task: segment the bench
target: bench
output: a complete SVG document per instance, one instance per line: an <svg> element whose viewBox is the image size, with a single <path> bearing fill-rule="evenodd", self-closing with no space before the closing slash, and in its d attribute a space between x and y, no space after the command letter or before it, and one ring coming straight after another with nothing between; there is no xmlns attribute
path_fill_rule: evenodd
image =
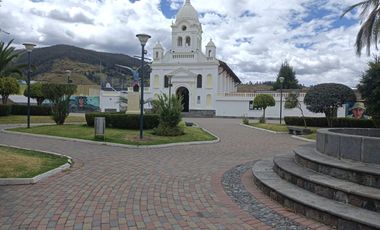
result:
<svg viewBox="0 0 380 230"><path fill-rule="evenodd" d="M306 135L311 133L311 130L307 128L302 127L288 126L289 134L298 135Z"/></svg>

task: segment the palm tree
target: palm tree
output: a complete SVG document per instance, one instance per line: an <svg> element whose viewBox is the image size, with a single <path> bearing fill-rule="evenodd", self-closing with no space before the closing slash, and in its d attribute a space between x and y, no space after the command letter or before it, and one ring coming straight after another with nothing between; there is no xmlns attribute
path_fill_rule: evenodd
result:
<svg viewBox="0 0 380 230"><path fill-rule="evenodd" d="M378 40L378 36L380 32L380 0L365 0L351 6L345 10L341 17L345 15L356 8L360 7L362 10L360 14L361 19L361 27L357 35L355 44L356 50L357 55L360 56L363 48L366 47L367 55L370 56L370 49L371 43L374 43L376 49L379 47L377 46Z"/></svg>
<svg viewBox="0 0 380 230"><path fill-rule="evenodd" d="M7 76L14 74L22 75L22 73L20 69L24 67L26 65L13 65L14 60L18 57L18 55L15 51L15 48L10 46L13 41L12 39L8 44L3 43L5 42L0 41L0 77Z"/></svg>

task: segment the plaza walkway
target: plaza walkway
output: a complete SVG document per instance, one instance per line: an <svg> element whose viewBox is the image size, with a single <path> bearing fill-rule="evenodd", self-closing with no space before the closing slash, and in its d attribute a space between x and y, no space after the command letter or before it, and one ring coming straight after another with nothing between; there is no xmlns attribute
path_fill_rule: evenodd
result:
<svg viewBox="0 0 380 230"><path fill-rule="evenodd" d="M53 151L71 156L76 163L73 169L33 185L11 186L0 186L0 229L268 229L272 227L286 229L275 222L270 224L271 213L262 213L270 222L261 219L244 210L228 195L222 182L225 172L234 168L238 165L288 152L304 142L296 140L285 134L273 134L244 127L239 125L240 119L188 119L211 131L221 138L221 142L214 144L181 146L153 149L132 149L106 146L44 138L0 133L0 143L40 150ZM255 196L258 202L262 202L263 210L269 209L297 224L293 229L306 229L306 226L318 228L323 226L287 211L261 194L255 187L246 171L241 178L246 190Z"/></svg>

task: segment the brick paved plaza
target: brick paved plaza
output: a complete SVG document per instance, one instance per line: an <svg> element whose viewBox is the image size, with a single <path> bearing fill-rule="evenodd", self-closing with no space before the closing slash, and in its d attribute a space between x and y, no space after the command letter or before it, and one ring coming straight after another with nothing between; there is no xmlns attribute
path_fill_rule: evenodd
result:
<svg viewBox="0 0 380 230"><path fill-rule="evenodd" d="M0 186L0 229L270 229L271 227L240 208L224 191L221 181L224 173L237 165L291 151L295 147L304 143L285 134L273 134L244 127L239 125L240 119L191 119L214 133L221 138L221 143L212 144L185 146L151 149L131 149L27 136L0 133L0 143L40 150L53 151L71 156L75 162L74 168L67 172L61 173L34 185L18 186ZM301 228L325 228L320 224L287 211L258 191L250 179L251 174L247 172L241 179L249 192L266 207L300 224Z"/></svg>

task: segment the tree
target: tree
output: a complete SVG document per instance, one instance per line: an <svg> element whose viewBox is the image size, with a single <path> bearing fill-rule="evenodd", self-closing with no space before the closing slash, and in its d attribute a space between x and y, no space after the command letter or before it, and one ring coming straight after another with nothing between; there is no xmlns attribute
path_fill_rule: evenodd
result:
<svg viewBox="0 0 380 230"><path fill-rule="evenodd" d="M182 98L177 97L177 95L172 95L171 98L165 94L158 96L158 99L153 103L158 107L159 115L159 123L158 127L153 130L156 135L167 136L177 136L183 134L183 128L179 126L181 119L181 113L183 109Z"/></svg>
<svg viewBox="0 0 380 230"><path fill-rule="evenodd" d="M0 41L0 76L9 76L13 74L17 74L20 76L22 75L21 68L25 67L25 65L13 65L13 63L18 56L19 55L15 52L15 48L10 46L13 41L12 39L6 46L4 42Z"/></svg>
<svg viewBox="0 0 380 230"><path fill-rule="evenodd" d="M20 89L19 83L18 82L15 78L9 77L5 77L1 78L0 76L0 94L2 97L2 102L3 104L7 104L9 95L19 93Z"/></svg>
<svg viewBox="0 0 380 230"><path fill-rule="evenodd" d="M375 57L374 61L370 61L368 64L369 68L362 77L362 78L358 87L363 99L366 101L367 112L371 115L376 127L380 128L380 57Z"/></svg>
<svg viewBox="0 0 380 230"><path fill-rule="evenodd" d="M276 81L273 85L273 90L275 90L280 89L281 85L279 78L282 77L284 78L283 86L283 89L299 89L300 87L300 85L299 85L295 75L296 74L292 67L289 65L287 61L286 61L282 63L281 67L277 76L277 80Z"/></svg>
<svg viewBox="0 0 380 230"><path fill-rule="evenodd" d="M255 97L253 102L255 107L264 109L263 110L263 115L261 119L260 118L260 123L265 123L265 111L267 107L270 107L275 106L275 100L273 97L273 96L266 94L260 94Z"/></svg>
<svg viewBox="0 0 380 230"><path fill-rule="evenodd" d="M45 97L42 91L43 83L34 83L33 85L32 83L30 87L31 89L30 97L37 100L37 105L41 105L45 99ZM28 88L26 88L24 92L24 96L27 97L28 95Z"/></svg>
<svg viewBox="0 0 380 230"><path fill-rule="evenodd" d="M316 113L324 113L327 119L329 126L331 126L331 119L337 117L337 109L347 102L356 102L356 96L353 90L347 86L342 84L330 83L324 83L311 87L309 91L305 94L304 102L309 110Z"/></svg>
<svg viewBox="0 0 380 230"><path fill-rule="evenodd" d="M64 122L69 113L69 106L70 98L75 92L77 87L76 85L66 84L43 84L42 89L43 94L47 100L48 99L52 103L52 107L53 119L56 123L57 125L61 125L65 123Z"/></svg>
<svg viewBox="0 0 380 230"><path fill-rule="evenodd" d="M348 12L360 7L362 10L360 14L361 19L361 27L357 35L355 44L356 50L357 55L360 56L363 48L366 47L368 57L370 54L370 50L372 42L377 49L378 40L378 36L380 31L380 0L364 0L347 8L343 13L341 17L345 16Z"/></svg>
<svg viewBox="0 0 380 230"><path fill-rule="evenodd" d="M288 109L298 108L300 110L302 117L302 118L304 122L304 127L307 128L306 120L305 119L304 114L301 103L300 102L298 99L299 95L299 92L298 91L290 93L286 99L284 107Z"/></svg>

